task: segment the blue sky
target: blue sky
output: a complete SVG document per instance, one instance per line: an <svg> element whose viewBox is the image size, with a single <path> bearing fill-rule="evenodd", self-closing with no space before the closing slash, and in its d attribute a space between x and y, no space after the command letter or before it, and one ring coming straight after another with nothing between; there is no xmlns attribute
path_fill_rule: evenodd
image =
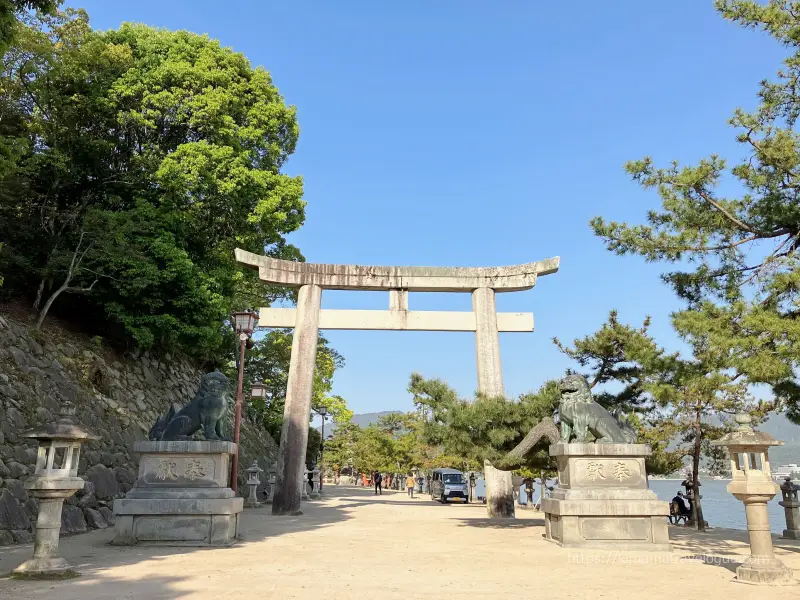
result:
<svg viewBox="0 0 800 600"><path fill-rule="evenodd" d="M306 225L290 238L311 262L404 265L476 266L518 264L560 255L561 271L541 279L532 291L498 295L498 310L534 312L536 332L500 334L505 388L511 396L533 390L571 365L550 341L554 335L568 341L596 330L614 307L623 321L639 325L647 313L653 316L652 334L671 350L681 347L671 330L668 314L681 306L658 278L664 267L609 254L587 226L592 215L639 223L659 198L632 183L623 170L624 162L651 154L661 165L672 159L690 163L714 151L736 162L745 155L726 121L736 106L753 107L758 81L775 73L784 52L771 40L720 19L709 0L577 2L477 1L443 2L277 2L261 0L138 0L134 2L87 0L68 4L86 8L96 29L115 28L124 20L209 34L269 70L286 101L297 107L302 137L286 171L305 177ZM412 371L443 378L467 396L477 387L474 334L427 332L329 332L328 337L348 361L336 378L335 388L356 412L412 409L407 383ZM388 308L387 293L324 292L323 308ZM412 294L409 307L419 310L470 310L469 294Z"/></svg>

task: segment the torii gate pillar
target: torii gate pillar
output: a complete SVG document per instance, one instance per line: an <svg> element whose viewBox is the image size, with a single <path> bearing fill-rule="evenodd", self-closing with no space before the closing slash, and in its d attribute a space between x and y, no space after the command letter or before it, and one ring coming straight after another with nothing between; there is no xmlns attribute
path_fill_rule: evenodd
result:
<svg viewBox="0 0 800 600"><path fill-rule="evenodd" d="M478 391L489 396L497 396L504 395L500 354L499 335L497 320L495 293L493 289L486 287L482 287L473 291L472 296L473 310L476 320L476 347L477 359Z"/></svg>
<svg viewBox="0 0 800 600"><path fill-rule="evenodd" d="M316 356L317 351L322 287L312 284L303 286L299 289L290 360L286 397L277 465L276 486L273 501L273 514L290 514L299 511L302 496L303 476L305 463Z"/></svg>
<svg viewBox="0 0 800 600"><path fill-rule="evenodd" d="M297 308L262 308L259 317L259 327L294 328L294 332L278 461L276 488L272 508L273 514L296 514L300 509L319 329L466 331L475 332L479 392L491 396L504 395L498 332L533 332L533 315L529 313L496 313L495 292L523 291L534 287L537 276L555 273L560 265L558 258L509 267L450 268L442 267L373 267L301 263L270 258L235 249L237 262L259 269L259 278L272 285L299 288ZM389 291L389 310L321 310L322 289ZM468 292L472 294L473 308L471 312L430 311L408 311L408 291L415 292ZM499 492L508 495L511 489Z"/></svg>

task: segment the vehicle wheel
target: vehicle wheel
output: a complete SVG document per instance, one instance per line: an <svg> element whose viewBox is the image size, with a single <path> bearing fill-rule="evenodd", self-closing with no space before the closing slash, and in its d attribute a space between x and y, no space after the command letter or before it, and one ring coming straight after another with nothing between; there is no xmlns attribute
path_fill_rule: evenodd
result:
<svg viewBox="0 0 800 600"><path fill-rule="evenodd" d="M446 504L447 502L446 496L443 493L440 500L440 501L442 504Z"/></svg>

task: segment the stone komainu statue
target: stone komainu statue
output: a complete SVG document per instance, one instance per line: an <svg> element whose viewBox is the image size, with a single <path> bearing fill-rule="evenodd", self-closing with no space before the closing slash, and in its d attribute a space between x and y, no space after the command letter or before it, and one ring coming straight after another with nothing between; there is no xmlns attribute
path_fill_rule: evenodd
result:
<svg viewBox="0 0 800 600"><path fill-rule="evenodd" d="M227 377L219 371L214 371L203 376L197 393L191 402L182 408L176 411L176 405L172 405L166 415L159 417L148 434L148 439L156 441L167 441L186 440L202 428L206 440L229 440L222 435L222 422L225 415L230 394L230 387Z"/></svg>
<svg viewBox="0 0 800 600"><path fill-rule="evenodd" d="M585 377L573 374L565 377L560 381L561 398L559 406L560 430L561 441L568 444L574 436L576 442L583 443L587 442L588 432L593 435L596 443L636 443L636 434L627 423L622 422L593 400L589 386Z"/></svg>

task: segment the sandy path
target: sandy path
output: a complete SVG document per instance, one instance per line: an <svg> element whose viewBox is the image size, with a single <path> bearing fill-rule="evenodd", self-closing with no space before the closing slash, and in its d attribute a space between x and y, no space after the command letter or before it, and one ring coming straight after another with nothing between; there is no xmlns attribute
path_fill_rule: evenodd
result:
<svg viewBox="0 0 800 600"><path fill-rule="evenodd" d="M268 508L246 510L242 522L243 541L229 549L123 548L108 545L114 534L108 530L62 539L61 552L83 575L78 579L61 582L18 582L0 579L0 598L19 600L50 597L60 600L194 598L344 599L379 598L593 598L703 599L784 598L796 588L762 588L732 582L734 568L746 550L743 533L724 529L701 535L672 528L674 553L615 553L570 551L544 541L541 517L536 513L519 511L517 520L499 523L486 519L483 505L439 505L426 497L410 500L404 493L388 492L378 498L363 488L328 486L326 500L306 503L303 517L272 518ZM0 573L6 573L31 554L31 546L0 548ZM800 543L777 540L777 555L800 574Z"/></svg>

